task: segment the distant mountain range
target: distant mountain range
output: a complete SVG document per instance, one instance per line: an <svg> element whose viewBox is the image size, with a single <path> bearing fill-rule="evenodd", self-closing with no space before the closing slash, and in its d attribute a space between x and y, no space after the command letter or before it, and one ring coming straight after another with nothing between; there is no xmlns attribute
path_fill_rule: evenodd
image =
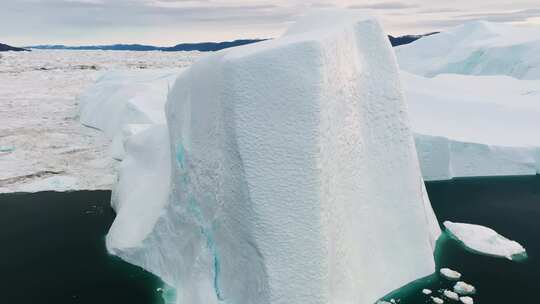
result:
<svg viewBox="0 0 540 304"><path fill-rule="evenodd" d="M242 39L244 40L239 40L220 42L185 43L179 44L172 47L162 47L149 45L133 44L96 45L86 46L76 46L54 45L44 45L30 46L27 48L53 50L104 50L127 51L165 51L169 52L174 51L199 51L203 52L214 51L218 51L227 48L249 44L266 40L267 39Z"/></svg>
<svg viewBox="0 0 540 304"><path fill-rule="evenodd" d="M429 33L421 35L407 35L395 37L391 35L388 36L391 43L393 47L401 45L409 44L423 37L429 36L440 33L438 32L431 32L433 33Z"/></svg>
<svg viewBox="0 0 540 304"><path fill-rule="evenodd" d="M22 48L13 47L9 45L0 43L0 52L5 51L30 51Z"/></svg>
<svg viewBox="0 0 540 304"><path fill-rule="evenodd" d="M79 46L53 45L39 45L26 47L32 49L57 50L96 50L119 51L165 51L169 52L176 51L198 51L202 52L217 51L228 48L238 46L259 42L268 39L243 39L239 40L220 42L185 43L184 43L169 47L164 47L148 45L134 44L95 45ZM411 43L423 37L438 33L436 32L423 35L408 35L396 37L390 35L388 36L392 46L397 46Z"/></svg>

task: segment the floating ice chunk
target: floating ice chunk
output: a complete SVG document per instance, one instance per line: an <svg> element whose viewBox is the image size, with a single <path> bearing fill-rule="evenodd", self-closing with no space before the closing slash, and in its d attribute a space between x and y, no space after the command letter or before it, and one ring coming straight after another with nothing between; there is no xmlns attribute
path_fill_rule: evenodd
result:
<svg viewBox="0 0 540 304"><path fill-rule="evenodd" d="M443 304L444 302L445 301L438 297L431 297L432 301L437 304Z"/></svg>
<svg viewBox="0 0 540 304"><path fill-rule="evenodd" d="M441 268L440 270L440 274L447 279L452 280L458 280L461 278L461 274L458 272L448 268Z"/></svg>
<svg viewBox="0 0 540 304"><path fill-rule="evenodd" d="M432 290L428 289L423 289L422 292L423 294L428 295L432 294Z"/></svg>
<svg viewBox="0 0 540 304"><path fill-rule="evenodd" d="M500 257L504 257L511 260L526 256L526 250L518 242L505 238L492 229L484 226L462 223L454 223L449 221L445 221L444 224L448 233L460 242L467 248L474 252L491 256Z"/></svg>
<svg viewBox="0 0 540 304"><path fill-rule="evenodd" d="M448 290L444 290L443 293L443 295L447 298L455 301L459 301L459 295L456 293L452 291Z"/></svg>
<svg viewBox="0 0 540 304"><path fill-rule="evenodd" d="M474 302L473 298L472 298L468 296L464 296L466 297L461 297L459 298L462 303L465 304L474 304Z"/></svg>
<svg viewBox="0 0 540 304"><path fill-rule="evenodd" d="M456 283L453 288L455 292L461 295L470 295L475 293L476 291L475 287L462 281L460 281Z"/></svg>

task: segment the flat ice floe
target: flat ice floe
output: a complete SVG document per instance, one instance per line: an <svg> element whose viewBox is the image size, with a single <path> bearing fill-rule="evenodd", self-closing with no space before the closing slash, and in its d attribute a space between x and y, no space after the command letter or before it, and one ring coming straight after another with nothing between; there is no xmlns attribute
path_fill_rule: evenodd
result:
<svg viewBox="0 0 540 304"><path fill-rule="evenodd" d="M404 284L435 272L433 250L440 231L424 189L399 80L397 65L386 36L376 20L350 12L337 14L325 12L301 20L281 38L218 52L201 59L180 75L169 95L166 108L168 139L147 134L151 129L137 133L128 143L123 163L133 161L134 165L126 165L127 179L119 182L115 193L125 193L143 186L145 176L170 176L170 182L161 181L162 188L148 187L146 195L118 195L118 216L107 238L107 248L111 252L158 275L177 290L178 303L247 303L270 304L300 303L323 304L335 302L369 304ZM168 167L170 174L160 166L152 166L147 155L168 146L170 158L160 157ZM145 199L147 197L167 198L165 202ZM140 222L145 228L133 230Z"/></svg>
<svg viewBox="0 0 540 304"><path fill-rule="evenodd" d="M526 256L526 250L518 242L510 240L502 236L492 229L484 226L462 223L454 223L449 221L445 221L444 224L447 232L453 237L459 241L467 248L474 252L491 256L502 257L512 260L521 258ZM459 287L467 287L461 284L458 288L458 290L462 290Z"/></svg>

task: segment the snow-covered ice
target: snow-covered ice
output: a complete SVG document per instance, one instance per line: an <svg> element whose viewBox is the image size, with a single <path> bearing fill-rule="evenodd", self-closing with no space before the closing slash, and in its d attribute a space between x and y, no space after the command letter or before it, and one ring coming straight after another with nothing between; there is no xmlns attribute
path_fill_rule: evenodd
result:
<svg viewBox="0 0 540 304"><path fill-rule="evenodd" d="M146 164L125 164L126 176L138 176L117 185L114 198L119 216L106 240L109 251L160 276L168 284L177 288L177 303L291 303L373 303L382 296L409 282L434 272L433 249L440 231L424 189L394 57L386 36L376 21L350 13L339 15L326 12L303 19L282 38L222 51L203 58L181 74L170 93L166 109L169 141L145 133L162 131L157 127L140 132L127 141L124 162L146 161ZM169 176L161 162L156 167L148 164L151 154L170 145L170 189L166 180L159 181L161 188L149 187L144 197L121 195L157 176ZM148 196L168 199L144 200ZM131 230L139 222L144 228ZM148 177L146 170L157 170Z"/></svg>
<svg viewBox="0 0 540 304"><path fill-rule="evenodd" d="M447 279L456 281L460 279L462 275L458 272L449 268L441 268L440 271L439 271L441 275Z"/></svg>
<svg viewBox="0 0 540 304"><path fill-rule="evenodd" d="M521 79L540 79L540 31L540 27L536 26L528 27L482 21L474 21L457 26L438 34L425 37L410 44L397 47L396 52L401 69L412 73L429 77L445 73L475 75L506 75Z"/></svg>
<svg viewBox="0 0 540 304"><path fill-rule="evenodd" d="M450 235L462 243L467 248L475 252L487 255L499 257L504 257L513 260L526 254L526 250L518 242L505 238L492 229L484 226L462 223L454 223L446 220L443 224Z"/></svg>
<svg viewBox="0 0 540 304"><path fill-rule="evenodd" d="M0 131L0 192L32 192L50 190L62 191L84 189L110 189L115 180L114 163L110 156L109 148L110 142L101 132L81 125L78 120L77 96L106 71L112 69L130 70L132 74L138 75L142 68L181 68L190 64L198 54L194 53L126 52L90 51L36 51L30 52L14 52L2 53L0 60L0 116L2 120Z"/></svg>
<svg viewBox="0 0 540 304"><path fill-rule="evenodd" d="M475 287L470 284L467 283L462 281L459 281L454 285L453 289L455 292L461 295L471 295L476 293L476 291Z"/></svg>

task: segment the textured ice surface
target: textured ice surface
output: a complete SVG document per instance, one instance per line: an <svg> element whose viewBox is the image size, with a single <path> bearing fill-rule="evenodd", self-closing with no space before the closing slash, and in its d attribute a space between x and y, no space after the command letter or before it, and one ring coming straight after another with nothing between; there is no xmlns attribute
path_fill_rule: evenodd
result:
<svg viewBox="0 0 540 304"><path fill-rule="evenodd" d="M449 179L453 177L511 175L535 175L540 167L540 138L531 130L540 130L540 104L538 100L540 89L540 80L519 80L504 76L488 76L440 75L434 78L425 78L402 71L401 76L404 83L413 129L416 134L416 142L423 175L426 180L434 180Z"/></svg>
<svg viewBox="0 0 540 304"><path fill-rule="evenodd" d="M327 12L304 18L282 38L219 52L203 58L180 75L169 96L167 114L170 150L170 189L148 187L152 197L168 197L168 202L115 195L119 218L125 219L112 225L114 229L107 237L107 247L113 253L158 275L177 290L177 303L273 303L374 303L378 298L407 283L434 272L433 245L440 232L424 189L401 90L394 56L384 33L376 21L350 13L337 15ZM160 163L148 179L138 177L118 185L115 193L126 193L157 175L167 176ZM134 146L141 156L161 149L166 140L154 141L151 136ZM138 174L137 165L126 166L130 176ZM128 145L124 161L135 160ZM143 222L144 229L133 232L129 228ZM132 203L136 209L147 203L141 211L130 212ZM132 137L141 139L147 130Z"/></svg>
<svg viewBox="0 0 540 304"><path fill-rule="evenodd" d="M476 75L506 75L521 79L540 79L540 27L520 27L507 24L482 21L474 21L453 28L441 33L423 38L413 43L395 48L400 67L404 70L429 77L445 73Z"/></svg>
<svg viewBox="0 0 540 304"><path fill-rule="evenodd" d="M510 240L500 235L495 231L487 227L471 224L459 223L455 223L445 220L444 225L446 229L451 235L462 243L466 247L475 252L487 255L499 257L504 257L508 259L513 259L517 257L526 254L525 250L518 242Z"/></svg>

